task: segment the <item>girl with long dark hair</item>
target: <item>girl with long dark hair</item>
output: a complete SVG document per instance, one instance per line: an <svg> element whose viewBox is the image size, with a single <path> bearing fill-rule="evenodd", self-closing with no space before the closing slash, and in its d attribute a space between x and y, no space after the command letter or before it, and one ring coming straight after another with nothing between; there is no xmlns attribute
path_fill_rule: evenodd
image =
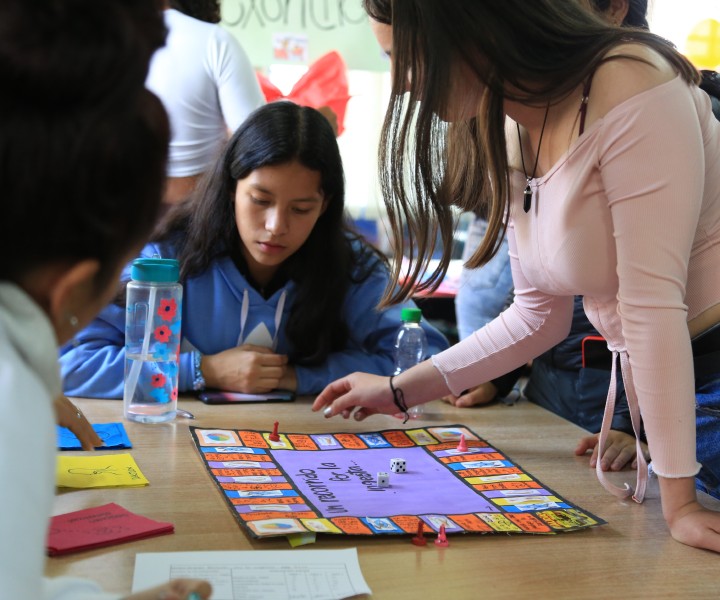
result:
<svg viewBox="0 0 720 600"><path fill-rule="evenodd" d="M209 174L202 181L196 195L169 214L142 256L176 257L180 262L184 296L182 320L183 342L180 358L180 392L207 387L257 394L276 388L292 389L301 394L317 393L333 379L357 370L388 374L392 371L394 336L400 324L401 305L380 310L376 308L389 279L384 257L351 232L345 222L343 169L332 126L317 110L279 101L257 109L236 132ZM124 358L124 309L112 304L64 350L61 359L68 395L99 397L122 397ZM431 353L446 348L448 343L436 329L424 324Z"/></svg>

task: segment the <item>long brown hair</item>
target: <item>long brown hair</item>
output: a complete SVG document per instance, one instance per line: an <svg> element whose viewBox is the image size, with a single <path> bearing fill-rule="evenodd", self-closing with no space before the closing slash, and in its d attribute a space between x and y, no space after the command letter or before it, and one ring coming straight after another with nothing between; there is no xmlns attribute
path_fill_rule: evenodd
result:
<svg viewBox="0 0 720 600"><path fill-rule="evenodd" d="M698 82L698 71L667 41L646 31L611 27L578 0L373 0L363 0L366 12L374 20L392 26L393 44L392 52L393 70L391 98L381 135L379 158L380 183L395 241L402 239L405 226L408 234L404 250L413 265L399 288L388 287L381 304L386 305L402 300L417 290L435 289L442 280L450 262L454 225L453 206L487 215L488 227L485 239L466 265L473 268L488 262L497 251L504 234L509 210L508 200L509 174L504 126L504 101L511 100L541 107L567 97L601 64L614 46L631 41L645 44L664 56L687 82ZM485 88L475 118L463 122L445 123L438 116L446 113L453 100L453 65L464 64ZM438 233L444 250L438 266L422 284L417 282L429 266ZM393 280L400 280L403 244L395 243Z"/></svg>

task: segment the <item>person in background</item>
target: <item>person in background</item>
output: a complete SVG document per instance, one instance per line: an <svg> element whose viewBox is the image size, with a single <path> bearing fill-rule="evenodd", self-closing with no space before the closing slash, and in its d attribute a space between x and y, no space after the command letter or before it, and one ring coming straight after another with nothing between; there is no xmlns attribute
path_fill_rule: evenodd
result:
<svg viewBox="0 0 720 600"><path fill-rule="evenodd" d="M0 222L0 481L0 579L3 598L42 600L114 600L122 595L103 592L95 582L73 578L44 579L45 545L55 490L56 434L54 402L62 393L56 347L92 319L116 289L115 281L123 265L144 241L157 214L161 196L169 135L166 115L159 100L143 87L150 54L163 43L164 30L158 6L144 0L7 0L0 4L0 73L8 85L0 96L0 165L2 218ZM182 578L143 592L122 596L127 600L197 600L210 598L211 586L206 582ZM28 426L32 426L32 450L18 457L18 449L28 446ZM76 420L83 414L75 408Z"/></svg>
<svg viewBox="0 0 720 600"><path fill-rule="evenodd" d="M708 94L711 100L713 113L718 120L720 120L720 72L709 70L701 70L702 80L699 87Z"/></svg>
<svg viewBox="0 0 720 600"><path fill-rule="evenodd" d="M164 18L168 33L166 44L152 58L146 84L162 101L169 115L172 133L167 173L168 179L164 199L165 204L174 204L187 197L192 191L201 175L209 169L229 137L252 111L265 102L253 68L245 52L233 35L217 24L220 19L220 0L165 0Z"/></svg>
<svg viewBox="0 0 720 600"><path fill-rule="evenodd" d="M285 101L272 102L252 113L232 138L217 163L201 183L195 196L171 212L141 256L159 256L179 259L184 290L179 392L209 388L259 394L279 387L310 395L321 391L331 380L357 370L390 375L394 364L394 339L401 322L401 306L375 310L389 279L384 257L348 230L345 219L343 168L333 129L320 112ZM95 321L63 348L60 360L68 396L121 397L123 392L125 310L120 304L106 306ZM448 347L446 339L430 325L423 324L432 353Z"/></svg>
<svg viewBox="0 0 720 600"><path fill-rule="evenodd" d="M221 20L221 4L220 0L169 0L169 7L177 10L193 18L209 23L219 24Z"/></svg>
<svg viewBox="0 0 720 600"><path fill-rule="evenodd" d="M464 339L491 321L511 304L513 295L513 285L506 237L504 237L495 255L481 267L473 269L463 266L455 299L455 312L459 339ZM509 375L476 386L457 397L449 396L444 400L458 407L466 407L488 403L499 397L506 397L513 388L522 371L522 367ZM475 213L468 227L462 256L463 264L470 259L482 242L487 230L487 215Z"/></svg>
<svg viewBox="0 0 720 600"><path fill-rule="evenodd" d="M504 232L508 237L515 292L513 304L488 325L456 345L393 379L358 372L328 385L312 406L329 417L340 413L361 420L374 413L394 413L403 399L408 407L469 388L527 363L566 338L572 321L574 296L583 295L585 313L613 350L611 385L598 445L603 456L616 396L614 382L618 358L637 438L642 418L660 489L664 517L674 540L720 553L720 515L697 502L695 475L718 492L718 422L720 389L720 129L696 69L665 40L644 30L613 27L575 0L502 1L364 0L376 38L391 58L394 76L379 158L385 202L395 222L405 216L422 266L429 261L428 232L441 230L446 251L428 283L440 282L449 264L454 205L468 211L487 203L488 233L468 266L479 266L493 255ZM596 468L599 480L612 494L642 502L647 484L648 466L639 450L636 487L617 488ZM409 277L397 291L389 287L383 304L401 299L414 290L417 277ZM708 427L695 425L701 411Z"/></svg>

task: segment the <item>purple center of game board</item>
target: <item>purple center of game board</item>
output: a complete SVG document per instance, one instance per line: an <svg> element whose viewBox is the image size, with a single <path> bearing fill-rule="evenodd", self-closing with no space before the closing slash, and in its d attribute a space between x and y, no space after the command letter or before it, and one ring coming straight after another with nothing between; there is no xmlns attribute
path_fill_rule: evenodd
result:
<svg viewBox="0 0 720 600"><path fill-rule="evenodd" d="M355 517L430 514L464 514L476 512L498 512L482 496L452 473L422 447L358 450L298 451L273 450L269 453L295 484L297 488L324 517L347 516ZM405 473L392 473L389 462L394 458L403 458L408 468ZM384 488L377 487L377 472L388 472L391 486Z"/></svg>

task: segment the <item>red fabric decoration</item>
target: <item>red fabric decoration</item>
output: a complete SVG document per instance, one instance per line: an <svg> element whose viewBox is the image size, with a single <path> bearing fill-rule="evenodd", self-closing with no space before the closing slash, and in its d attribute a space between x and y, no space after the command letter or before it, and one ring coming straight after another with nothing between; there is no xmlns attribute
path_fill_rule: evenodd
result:
<svg viewBox="0 0 720 600"><path fill-rule="evenodd" d="M290 100L300 105L316 108L327 106L332 109L336 116L338 128L337 135L341 135L344 130L344 121L347 103L350 98L347 79L347 68L339 52L331 51L318 59L311 65L308 70L295 84L287 97L261 73L256 74L265 97L268 102L284 99Z"/></svg>

